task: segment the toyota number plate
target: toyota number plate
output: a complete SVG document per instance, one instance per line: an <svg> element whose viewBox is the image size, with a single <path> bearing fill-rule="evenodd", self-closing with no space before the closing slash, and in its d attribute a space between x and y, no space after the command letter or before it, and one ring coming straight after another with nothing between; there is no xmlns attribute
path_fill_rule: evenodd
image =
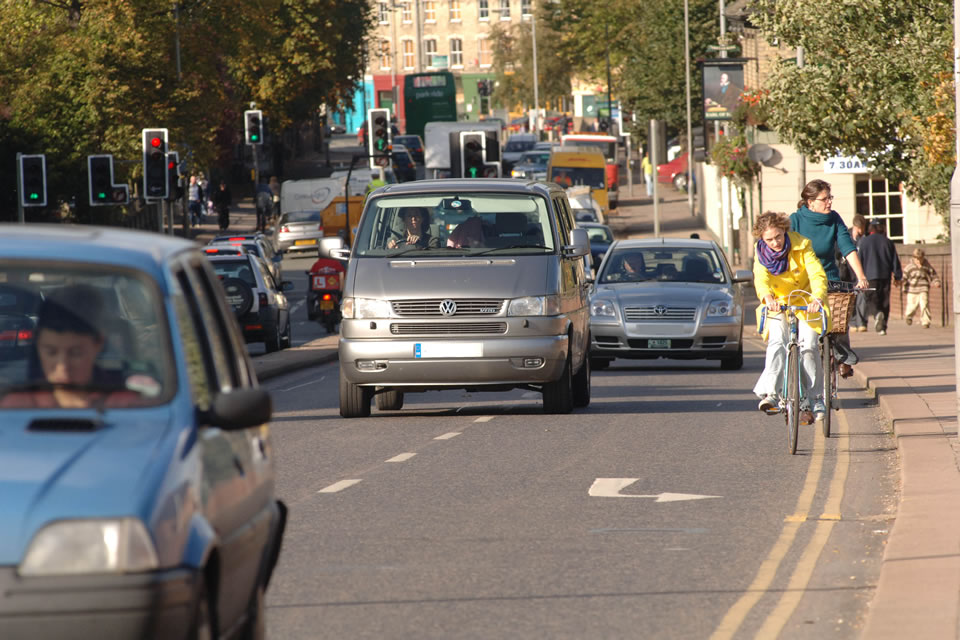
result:
<svg viewBox="0 0 960 640"><path fill-rule="evenodd" d="M648 348L653 349L667 349L671 348L671 339L648 339L647 344Z"/></svg>

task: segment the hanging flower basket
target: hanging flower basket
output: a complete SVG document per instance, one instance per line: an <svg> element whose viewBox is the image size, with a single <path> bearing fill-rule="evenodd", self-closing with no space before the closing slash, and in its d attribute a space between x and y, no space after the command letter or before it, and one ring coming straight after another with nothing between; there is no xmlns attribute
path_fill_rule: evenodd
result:
<svg viewBox="0 0 960 640"><path fill-rule="evenodd" d="M734 136L721 136L710 151L710 163L716 166L720 176L725 176L732 180L741 187L748 187L760 171L760 165L749 158L748 153L748 144L744 135L741 133Z"/></svg>

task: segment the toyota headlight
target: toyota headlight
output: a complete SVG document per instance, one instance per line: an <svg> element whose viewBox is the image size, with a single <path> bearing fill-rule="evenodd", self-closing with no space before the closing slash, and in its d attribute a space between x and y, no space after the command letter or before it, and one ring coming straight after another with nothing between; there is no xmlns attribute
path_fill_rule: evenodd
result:
<svg viewBox="0 0 960 640"><path fill-rule="evenodd" d="M707 317L728 317L734 315L735 306L731 300L718 300L710 303L707 309Z"/></svg>
<svg viewBox="0 0 960 640"><path fill-rule="evenodd" d="M601 299L596 299L591 302L590 309L590 313L592 317L603 317L616 318L616 306L612 301Z"/></svg>
<svg viewBox="0 0 960 640"><path fill-rule="evenodd" d="M134 572L153 570L159 566L154 544L141 520L133 518L101 520L64 520L47 525L35 535L19 568L19 574L26 576L31 576Z"/></svg>
<svg viewBox="0 0 960 640"><path fill-rule="evenodd" d="M387 318L391 317L391 303L386 300L361 298L344 298L341 307L341 313L343 318L352 319Z"/></svg>
<svg viewBox="0 0 960 640"><path fill-rule="evenodd" d="M559 298L550 294L549 296L531 296L513 299L508 303L507 316L549 316L558 315L560 311Z"/></svg>

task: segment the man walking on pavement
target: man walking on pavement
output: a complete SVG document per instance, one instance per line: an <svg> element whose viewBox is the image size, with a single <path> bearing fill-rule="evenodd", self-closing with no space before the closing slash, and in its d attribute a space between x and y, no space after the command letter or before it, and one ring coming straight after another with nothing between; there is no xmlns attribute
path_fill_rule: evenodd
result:
<svg viewBox="0 0 960 640"><path fill-rule="evenodd" d="M203 190L196 175L191 175L189 180L188 195L188 209L191 216L192 226L196 227L200 222L202 215Z"/></svg>
<svg viewBox="0 0 960 640"><path fill-rule="evenodd" d="M901 264L894 245L884 233L884 222L876 217L870 223L867 236L861 239L858 249L858 253L871 290L866 292L867 300L867 315L875 315L875 329L879 335L886 335L887 322L889 318L891 275L893 275L897 286L901 286L902 274Z"/></svg>

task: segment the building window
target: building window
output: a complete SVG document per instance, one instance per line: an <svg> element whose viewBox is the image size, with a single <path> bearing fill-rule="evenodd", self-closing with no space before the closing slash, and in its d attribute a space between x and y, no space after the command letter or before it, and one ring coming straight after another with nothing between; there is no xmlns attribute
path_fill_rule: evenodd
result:
<svg viewBox="0 0 960 640"><path fill-rule="evenodd" d="M450 67L463 67L463 55L462 40L458 38L454 38L450 40Z"/></svg>
<svg viewBox="0 0 960 640"><path fill-rule="evenodd" d="M412 11L411 2L403 2L401 5L401 15L403 23L412 23Z"/></svg>
<svg viewBox="0 0 960 640"><path fill-rule="evenodd" d="M882 220L885 224L887 237L896 242L904 242L904 220L902 202L902 194L897 184L892 184L887 180L881 177L868 175L858 175L855 184L856 211L869 221L875 218Z"/></svg>
<svg viewBox="0 0 960 640"><path fill-rule="evenodd" d="M423 4L424 12L424 18L425 22L432 23L436 23L436 2L429 0L425 0Z"/></svg>
<svg viewBox="0 0 960 640"><path fill-rule="evenodd" d="M415 65L414 42L411 40L405 40L402 42L403 60L403 67L406 69L413 69Z"/></svg>
<svg viewBox="0 0 960 640"><path fill-rule="evenodd" d="M479 20L483 21L485 20L489 20L489 0L479 0L479 5L478 12Z"/></svg>
<svg viewBox="0 0 960 640"><path fill-rule="evenodd" d="M435 39L428 39L423 41L424 59L424 67L433 67L434 65L433 55L437 53L437 43Z"/></svg>
<svg viewBox="0 0 960 640"><path fill-rule="evenodd" d="M478 64L482 67L488 67L492 65L492 49L489 40L485 38L480 38L478 41Z"/></svg>
<svg viewBox="0 0 960 640"><path fill-rule="evenodd" d="M499 5L500 20L510 20L510 0L500 0Z"/></svg>
<svg viewBox="0 0 960 640"><path fill-rule="evenodd" d="M386 40L381 40L379 46L380 69L382 70L391 68L391 53L392 49L390 41Z"/></svg>
<svg viewBox="0 0 960 640"><path fill-rule="evenodd" d="M532 0L521 0L521 13L522 17L529 18L532 14Z"/></svg>
<svg viewBox="0 0 960 640"><path fill-rule="evenodd" d="M389 6L387 2L378 2L378 8L379 24L389 24L390 13L389 10Z"/></svg>
<svg viewBox="0 0 960 640"><path fill-rule="evenodd" d="M449 18L451 22L457 22L461 21L461 5L460 0L450 0L449 14Z"/></svg>

